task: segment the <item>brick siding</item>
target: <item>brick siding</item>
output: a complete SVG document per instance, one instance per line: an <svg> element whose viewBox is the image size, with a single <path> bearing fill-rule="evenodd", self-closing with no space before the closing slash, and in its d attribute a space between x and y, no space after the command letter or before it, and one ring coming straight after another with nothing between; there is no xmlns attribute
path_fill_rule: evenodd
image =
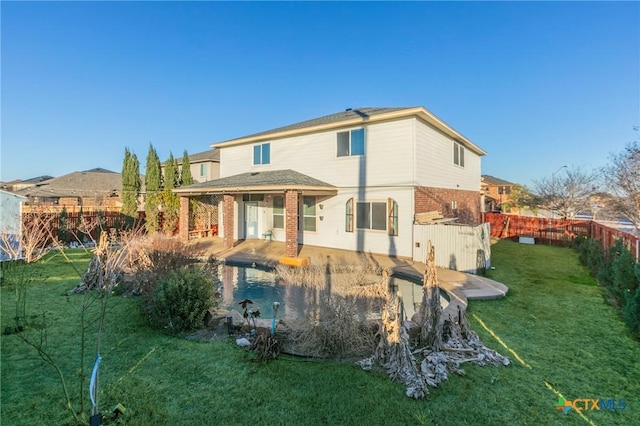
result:
<svg viewBox="0 0 640 426"><path fill-rule="evenodd" d="M432 211L440 211L446 218L453 217L457 217L460 223L471 224L477 224L481 223L481 199L479 191L474 191L425 187L416 187L414 191L415 209L414 213L422 213ZM452 201L457 201L457 209L452 209Z"/></svg>
<svg viewBox="0 0 640 426"><path fill-rule="evenodd" d="M223 247L226 249L232 248L234 244L234 197L231 195L224 194L223 197L224 204L223 217Z"/></svg>
<svg viewBox="0 0 640 426"><path fill-rule="evenodd" d="M180 200L179 223L178 227L179 229L179 238L186 241L189 237L189 197L182 196L178 199Z"/></svg>
<svg viewBox="0 0 640 426"><path fill-rule="evenodd" d="M285 255L289 257L295 257L298 253L298 244L297 240L298 228L298 195L297 191L287 191L285 195L285 207L286 213L285 218L286 221L285 226L286 232Z"/></svg>

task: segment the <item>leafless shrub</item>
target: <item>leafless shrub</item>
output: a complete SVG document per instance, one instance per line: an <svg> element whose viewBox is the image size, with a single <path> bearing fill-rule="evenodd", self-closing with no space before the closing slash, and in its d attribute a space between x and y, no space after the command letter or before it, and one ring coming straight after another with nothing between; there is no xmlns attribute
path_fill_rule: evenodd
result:
<svg viewBox="0 0 640 426"><path fill-rule="evenodd" d="M128 247L126 266L124 270L128 277L124 281L124 291L134 294L141 294L150 292L155 286L161 277L165 276L168 272L180 269L186 266L197 262L200 253L194 245L189 245L177 238L158 233L151 235L137 238Z"/></svg>
<svg viewBox="0 0 640 426"><path fill-rule="evenodd" d="M315 292L315 298L319 302L307 311L305 319L290 330L285 346L292 352L314 357L353 360L372 352L375 347L375 337L376 327L362 310L362 299L382 301L386 292L385 285L377 274L379 268L365 257L361 257L358 263L350 263L342 259L332 264L328 263L301 268L277 267L277 274L290 285L298 285L306 287L310 292Z"/></svg>
<svg viewBox="0 0 640 426"><path fill-rule="evenodd" d="M315 357L345 359L355 359L371 352L375 346L375 329L368 320L364 319L360 316L359 307L354 297L349 297L325 295L320 301L316 318L312 315L302 322L301 328L293 331L291 337L294 346L302 353Z"/></svg>
<svg viewBox="0 0 640 426"><path fill-rule="evenodd" d="M281 344L277 338L269 332L264 330L257 333L253 339L251 348L254 352L258 361L267 361L275 359L279 356L282 350Z"/></svg>
<svg viewBox="0 0 640 426"><path fill-rule="evenodd" d="M28 213L23 216L22 235L22 246L25 262L30 263L38 260L47 253L51 244L57 244L57 239L54 238L51 232L55 220L55 216L44 213Z"/></svg>

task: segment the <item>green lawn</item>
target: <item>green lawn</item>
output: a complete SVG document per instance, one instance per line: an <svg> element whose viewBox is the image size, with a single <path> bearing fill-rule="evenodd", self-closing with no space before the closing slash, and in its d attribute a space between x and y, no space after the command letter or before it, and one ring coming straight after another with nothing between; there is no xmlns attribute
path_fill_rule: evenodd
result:
<svg viewBox="0 0 640 426"><path fill-rule="evenodd" d="M173 337L148 327L135 298L111 297L103 341L99 401L104 410L121 403L127 408L122 424L140 425L249 424L295 425L340 424L400 425L559 424L632 425L640 416L640 343L633 339L616 311L605 303L600 289L579 262L577 254L570 249L525 245L503 241L493 246L491 277L510 286L509 294L502 300L469 302L468 321L488 346L510 357L512 365L506 368L466 366L466 377L453 376L422 401L405 397L403 384L390 382L385 374L365 372L347 363L317 362L286 356L267 364L255 364L243 350L230 343L197 343ZM41 361L36 352L13 334L1 336L1 425L72 424L55 371ZM66 376L74 404L78 405L79 315L84 296L66 296L66 291L78 283L78 276L58 253L33 267L52 278L30 284L27 310L32 314L48 313L48 348ZM583 411L582 417L573 410L566 415L555 409L559 393L569 400L580 398L624 398L627 410ZM2 289L2 329L11 325L15 310L15 292L5 285ZM83 269L90 258L80 251L70 251L71 258ZM88 371L93 363L94 349L91 345L85 357Z"/></svg>

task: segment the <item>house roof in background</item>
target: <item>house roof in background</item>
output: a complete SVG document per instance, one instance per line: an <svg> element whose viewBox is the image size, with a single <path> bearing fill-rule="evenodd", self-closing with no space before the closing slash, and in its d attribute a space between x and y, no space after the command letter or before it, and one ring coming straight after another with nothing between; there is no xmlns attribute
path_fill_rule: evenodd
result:
<svg viewBox="0 0 640 426"><path fill-rule="evenodd" d="M513 186L517 184L498 178L494 177L490 175L482 175L481 178L482 179L482 183L485 183L489 185L508 186Z"/></svg>
<svg viewBox="0 0 640 426"><path fill-rule="evenodd" d="M18 179L4 182L0 182L0 188L10 188L14 186L19 185L24 186L32 184L34 185L39 182L45 181L54 177L47 175L40 176L24 180Z"/></svg>
<svg viewBox="0 0 640 426"><path fill-rule="evenodd" d="M206 151L188 155L189 161L191 164L203 162L220 162L220 153L218 149L211 149ZM181 165L183 158L181 157L177 159L178 164Z"/></svg>
<svg viewBox="0 0 640 426"><path fill-rule="evenodd" d="M86 197L107 195L115 191L120 192L122 187L122 183L121 174L101 168L96 168L91 170L75 172L55 178L50 179L40 182L35 185L15 192L17 194L30 197Z"/></svg>
<svg viewBox="0 0 640 426"><path fill-rule="evenodd" d="M350 108L340 112L312 119L234 139L213 144L212 147L222 148L224 147L288 137L320 131L324 131L341 127L361 125L367 123L405 118L415 116L461 143L479 155L486 155L486 152L425 108L418 105L418 107L372 107Z"/></svg>
<svg viewBox="0 0 640 426"><path fill-rule="evenodd" d="M306 193L325 194L334 194L338 191L335 186L290 169L278 170L258 172L249 172L217 179L210 181L198 183L174 189L175 193L186 195L190 195L207 194L261 192L281 192L285 190L299 190Z"/></svg>

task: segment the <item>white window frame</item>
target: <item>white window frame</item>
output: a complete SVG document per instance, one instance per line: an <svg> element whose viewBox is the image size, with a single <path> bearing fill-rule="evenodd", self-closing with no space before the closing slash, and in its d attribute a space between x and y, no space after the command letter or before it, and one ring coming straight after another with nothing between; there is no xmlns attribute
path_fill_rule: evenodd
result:
<svg viewBox="0 0 640 426"><path fill-rule="evenodd" d="M273 210L272 214L273 218L273 223L272 227L275 229L284 229L285 225L285 207L284 202L285 204L284 197L282 196L274 196L273 199ZM282 203L281 212L277 212L276 207L276 199L280 199ZM282 226L276 226L276 217L282 217ZM277 208L280 209L280 207Z"/></svg>
<svg viewBox="0 0 640 426"><path fill-rule="evenodd" d="M336 157L340 158L344 157L363 156L366 154L366 132L364 127L358 128L342 131L336 133ZM362 152L363 153L353 154L353 132L359 132L362 132L363 141ZM341 151L340 140L341 135L346 135L348 139L346 148L346 152L343 147Z"/></svg>
<svg viewBox="0 0 640 426"><path fill-rule="evenodd" d="M465 163L465 149L463 145L459 143L454 141L453 146L453 163L461 167L464 167Z"/></svg>
<svg viewBox="0 0 640 426"><path fill-rule="evenodd" d="M300 202L300 220L299 227L301 227L304 232L317 232L317 196L306 196L302 195ZM305 210L305 198L313 198L313 212L312 214ZM307 219L311 219L309 218L313 218L313 229L306 229Z"/></svg>
<svg viewBox="0 0 640 426"><path fill-rule="evenodd" d="M380 200L364 201L357 202L351 197L345 204L345 232L352 232L355 230L381 232L386 232L391 236L398 236L399 230L398 204L394 199L389 198L385 201ZM385 205L385 229L379 228L373 229L373 204L378 204L378 209L381 204ZM362 224L359 215L359 205L369 204L368 212L367 227L357 226ZM378 217L378 221L382 218Z"/></svg>
<svg viewBox="0 0 640 426"><path fill-rule="evenodd" d="M253 165L267 165L271 163L270 159L271 157L270 142L253 145L252 152L252 159ZM265 149L268 151L268 158L265 163L264 155ZM258 149L259 153L259 157L257 160L256 155Z"/></svg>

